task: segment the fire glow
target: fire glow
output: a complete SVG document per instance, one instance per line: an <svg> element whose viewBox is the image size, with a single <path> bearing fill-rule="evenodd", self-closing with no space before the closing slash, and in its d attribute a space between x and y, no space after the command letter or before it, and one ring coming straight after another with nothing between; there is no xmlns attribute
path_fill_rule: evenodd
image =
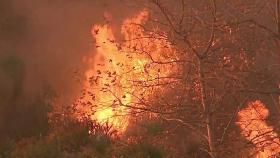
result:
<svg viewBox="0 0 280 158"><path fill-rule="evenodd" d="M280 153L280 149L279 147L280 141L278 135L274 131L273 127L269 126L265 121L269 114L269 111L261 101L258 100L254 102L250 102L247 107L238 112L238 119L236 123L240 127L241 131L241 134L257 148L255 149L261 149L260 151L256 151L256 158L268 158L274 156L279 153Z"/></svg>
<svg viewBox="0 0 280 158"><path fill-rule="evenodd" d="M148 11L141 11L140 13L133 17L125 19L121 27L121 33L124 39L124 43L117 42L110 25L94 25L92 32L96 48L94 55L85 59L90 68L85 72L86 80L84 83L85 91L83 95L78 101L79 106L81 111L89 116L93 120L100 124L107 123L119 132L125 131L128 125L131 113L141 112L145 106L145 100L152 94L154 90L159 89L159 85L170 80L167 76L172 72L175 72L178 67L170 62L176 60L175 50L167 40L162 38L157 38L158 35L145 34L141 25L144 25L148 18ZM155 61L164 61L169 64L159 64Z"/></svg>

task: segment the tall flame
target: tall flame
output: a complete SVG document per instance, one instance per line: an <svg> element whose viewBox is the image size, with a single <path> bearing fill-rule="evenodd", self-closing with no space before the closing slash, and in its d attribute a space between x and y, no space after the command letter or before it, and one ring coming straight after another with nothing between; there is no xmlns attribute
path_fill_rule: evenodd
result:
<svg viewBox="0 0 280 158"><path fill-rule="evenodd" d="M86 80L84 83L85 91L82 97L78 101L78 103L84 112L88 114L94 120L101 124L106 122L114 128L121 132L125 130L129 122L129 113L131 109L138 110L143 109L145 97L152 95L155 86L167 81L167 76L172 72L176 71L176 66L170 62L176 60L175 50L167 40L163 38L159 38L159 35L149 34L144 33L143 25L146 21L148 17L148 12L144 10L134 17L130 18L124 20L121 29L121 33L124 39L124 42L118 43L113 33L111 25L95 25L91 31L96 42L96 51L93 57L85 58L90 68L85 72ZM167 63L159 65L158 61L164 61Z"/></svg>
<svg viewBox="0 0 280 158"><path fill-rule="evenodd" d="M258 100L254 102L250 102L247 107L238 112L238 119L236 123L240 127L241 131L241 134L246 137L247 141L248 140L254 144L257 150L256 158L268 158L280 153L280 141L278 135L274 131L273 127L269 126L265 121L269 114L269 112L261 101Z"/></svg>

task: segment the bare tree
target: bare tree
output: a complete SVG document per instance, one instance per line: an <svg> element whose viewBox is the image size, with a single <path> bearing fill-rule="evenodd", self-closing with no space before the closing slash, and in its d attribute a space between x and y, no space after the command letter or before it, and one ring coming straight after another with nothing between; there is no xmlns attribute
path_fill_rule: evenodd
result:
<svg viewBox="0 0 280 158"><path fill-rule="evenodd" d="M140 117L140 114L152 114L170 123L174 122L199 135L201 141L194 157L201 156L203 152L207 152L209 157L213 158L224 157L240 157L240 152L230 154L241 149L232 145L236 142L242 140L238 129L234 124L237 113L249 100L262 99L270 103L279 95L279 75L277 62L279 47L275 46L275 41L279 42L279 0L276 0L275 12L273 14L276 20L277 32L274 28L273 18L269 17L269 4L261 1L227 2L217 0L201 1L192 1L184 0L176 1L152 0L144 4L149 13L146 23L133 23L137 29L128 31L133 35L125 39L118 47L120 52L126 52L127 58L131 61L138 57L146 60L140 64L141 74L136 67L132 67L122 74L115 73L108 70L104 71L99 77L109 76L118 80L122 76L136 76L136 78L126 78L129 83L127 87L114 83L105 85L103 90L114 97L112 106L120 106L129 109L129 115ZM121 95L110 86L119 86L126 91L127 96ZM130 102L125 101L128 96L134 99ZM267 18L262 24L258 18ZM162 72L170 69L169 73ZM125 61L119 65L126 65ZM274 109L270 105L268 109Z"/></svg>

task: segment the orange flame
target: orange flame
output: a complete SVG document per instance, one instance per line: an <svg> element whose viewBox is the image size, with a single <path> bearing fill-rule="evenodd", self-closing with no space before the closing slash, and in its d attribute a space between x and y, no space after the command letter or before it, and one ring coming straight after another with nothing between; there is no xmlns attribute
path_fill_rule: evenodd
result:
<svg viewBox="0 0 280 158"><path fill-rule="evenodd" d="M86 80L84 84L85 90L83 97L78 102L83 111L89 115L94 120L101 124L105 122L109 124L120 132L124 132L128 124L129 116L129 112L133 109L137 111L143 107L145 98L146 97L152 94L155 86L167 81L167 76L172 72L176 71L176 66L169 61L176 61L175 50L168 41L162 38L158 38L160 35L145 34L142 26L148 19L148 11L141 11L137 16L123 20L121 31L124 39L124 43L118 43L113 33L111 26L107 25L95 25L92 30L93 37L96 41L96 52L94 56L86 59L89 65L89 69L85 72ZM165 61L166 64L161 65L156 61Z"/></svg>
<svg viewBox="0 0 280 158"><path fill-rule="evenodd" d="M235 123L240 127L241 131L241 134L246 137L246 139L253 143L257 149L257 153L256 158L268 158L277 154L280 153L280 141L278 135L274 131L273 127L269 126L265 121L269 114L269 111L261 101L258 100L254 102L250 102L247 107L238 112L238 121Z"/></svg>

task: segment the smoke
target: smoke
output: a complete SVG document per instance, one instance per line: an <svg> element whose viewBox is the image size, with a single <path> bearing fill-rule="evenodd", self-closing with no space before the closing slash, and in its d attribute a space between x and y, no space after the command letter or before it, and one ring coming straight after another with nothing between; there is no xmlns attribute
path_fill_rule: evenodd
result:
<svg viewBox="0 0 280 158"><path fill-rule="evenodd" d="M31 97L37 94L43 87L48 86L56 91L65 104L70 104L81 88L80 81L82 80L83 72L86 66L82 59L90 53L94 53L92 36L90 31L92 26L97 23L111 23L115 29L119 29L119 25L125 17L136 10L135 8L126 6L124 1L118 0L107 0L103 1L97 0L59 0L55 1L47 0L40 1L34 0L1 0L1 12L4 18L0 23L1 34L4 33L4 36L0 37L0 62L4 63L8 61L8 66L10 58L15 59L21 62L22 80L21 82L23 94L27 97ZM0 85L7 92L12 91L14 84L6 74L5 67L0 70Z"/></svg>

